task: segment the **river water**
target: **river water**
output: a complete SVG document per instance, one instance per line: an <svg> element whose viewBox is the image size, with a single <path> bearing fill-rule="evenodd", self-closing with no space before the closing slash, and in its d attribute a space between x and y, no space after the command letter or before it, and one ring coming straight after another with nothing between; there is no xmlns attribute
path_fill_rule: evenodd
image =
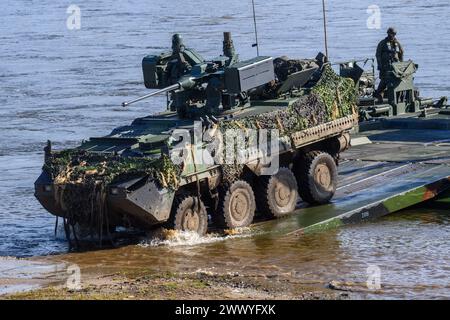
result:
<svg viewBox="0 0 450 320"><path fill-rule="evenodd" d="M146 93L142 80L140 63L143 56L149 53L158 53L169 47L171 34L175 32L183 33L185 42L206 57L214 57L221 53L223 31L232 31L236 48L243 60L255 56L251 1L225 0L220 2L201 0L195 2L154 0L146 1L131 0L112 3L104 0L93 1L5 0L1 2L0 37L0 134L0 256L25 257L65 252L67 247L64 241L53 238L54 219L33 198L33 182L39 174L43 158L42 150L47 139L52 140L55 148L73 147L86 137L106 134L113 128L130 122L136 117L163 110L164 98L159 97L126 109L120 107L121 101ZM334 279L360 277L365 274L367 265L378 264L384 273L384 278L409 296L450 297L449 282L449 218L444 212L413 210L373 223L349 227L303 240L286 239L279 245L260 242L252 254L248 254L253 240L247 239L228 253L232 259L255 265L264 262L311 276ZM373 56L378 41L384 37L388 26L395 25L408 57L420 65L416 82L423 96L437 97L450 94L447 77L450 73L450 26L447 22L449 4L447 0L410 1L350 1L329 1L328 14L330 59L336 61ZM282 0L274 2L256 1L260 50L261 55L304 57L313 57L323 49L323 39L321 2L317 0L295 1ZM69 31L65 20L71 15L65 11L72 3L81 9L81 29ZM381 29L367 28L367 8L376 3L381 10ZM222 245L210 244L201 253L215 258L219 266L225 267ZM151 258L154 250L170 250L150 247L126 248L132 252L137 250Z"/></svg>

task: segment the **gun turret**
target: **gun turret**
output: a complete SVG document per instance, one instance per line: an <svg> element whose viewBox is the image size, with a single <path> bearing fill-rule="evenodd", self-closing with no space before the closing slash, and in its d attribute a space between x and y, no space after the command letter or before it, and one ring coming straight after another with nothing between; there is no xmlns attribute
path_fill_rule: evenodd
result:
<svg viewBox="0 0 450 320"><path fill-rule="evenodd" d="M268 83L275 79L272 57L257 57L250 60L240 62L236 52L229 32L224 32L223 55L211 60L206 61L202 58L188 59L193 51L187 49L182 46L181 38L178 34L173 37L173 50L175 54L163 56L146 56L143 61L144 81L147 88L160 89L153 92L121 104L124 107L159 94L172 92L168 98L168 109L176 112L183 118L197 118L206 115L218 114L223 111L245 106L249 104L248 91L254 88ZM189 63L189 68L184 70L185 62Z"/></svg>

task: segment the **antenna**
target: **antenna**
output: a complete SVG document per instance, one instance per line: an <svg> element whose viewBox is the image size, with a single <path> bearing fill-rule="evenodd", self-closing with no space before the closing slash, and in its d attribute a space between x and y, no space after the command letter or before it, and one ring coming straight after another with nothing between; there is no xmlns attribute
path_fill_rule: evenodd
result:
<svg viewBox="0 0 450 320"><path fill-rule="evenodd" d="M257 51L257 56L259 56L259 45L258 41L257 26L256 22L255 5L254 0L252 0L253 18L254 25L255 39L256 42L253 45L252 43L252 47L256 47Z"/></svg>
<svg viewBox="0 0 450 320"><path fill-rule="evenodd" d="M323 10L323 15L324 33L325 51L326 57L328 61L328 49L327 32L327 26L326 15L326 11L325 0L322 0Z"/></svg>

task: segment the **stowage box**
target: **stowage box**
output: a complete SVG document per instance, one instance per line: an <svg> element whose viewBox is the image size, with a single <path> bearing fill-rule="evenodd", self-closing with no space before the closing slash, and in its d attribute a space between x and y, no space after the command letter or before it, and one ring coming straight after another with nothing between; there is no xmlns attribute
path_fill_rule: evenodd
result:
<svg viewBox="0 0 450 320"><path fill-rule="evenodd" d="M241 92L249 90L265 84L273 80L274 80L274 74L273 57L261 56L252 59L234 64L229 67L225 68L225 85L228 93L237 94Z"/></svg>

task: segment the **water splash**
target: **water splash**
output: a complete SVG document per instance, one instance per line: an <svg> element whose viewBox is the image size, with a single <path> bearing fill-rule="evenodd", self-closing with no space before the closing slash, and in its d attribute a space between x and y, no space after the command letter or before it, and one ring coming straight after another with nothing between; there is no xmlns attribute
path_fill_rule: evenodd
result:
<svg viewBox="0 0 450 320"><path fill-rule="evenodd" d="M169 230L161 228L148 235L148 238L140 242L138 246L145 247L167 246L171 247L184 246L192 246L217 242L235 238L249 237L255 234L249 227L246 228L242 228L230 230L225 230L224 234L212 233L202 236L195 232L189 231L185 231Z"/></svg>

